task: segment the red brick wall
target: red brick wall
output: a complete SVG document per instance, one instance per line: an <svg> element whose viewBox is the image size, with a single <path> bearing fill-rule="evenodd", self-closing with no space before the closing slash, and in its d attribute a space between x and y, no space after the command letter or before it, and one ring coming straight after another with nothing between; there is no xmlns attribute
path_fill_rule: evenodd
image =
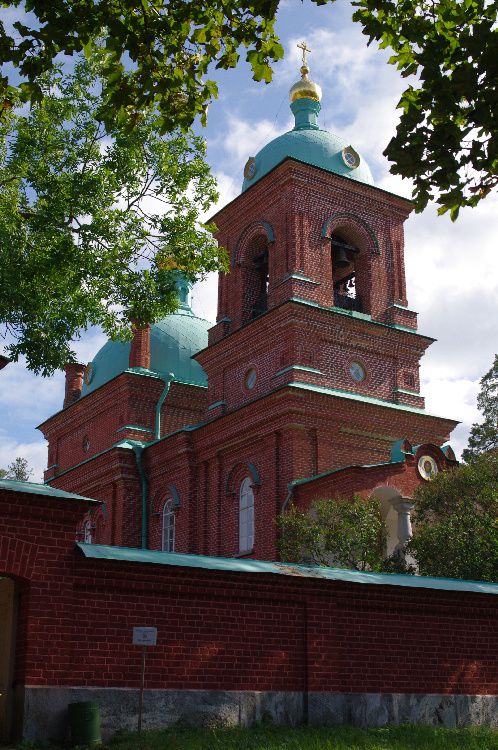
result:
<svg viewBox="0 0 498 750"><path fill-rule="evenodd" d="M395 692L496 694L498 687L496 617L498 613L498 598L490 595L325 581L289 575L251 574L85 559L74 547L74 535L86 503L0 491L0 575L19 575L25 584L21 602L21 621L27 640L20 638L16 675L20 684L138 687L140 654L130 643L132 626L158 626L158 645L148 653L147 686L153 688L248 690L303 690L306 669L309 690L340 692Z"/></svg>

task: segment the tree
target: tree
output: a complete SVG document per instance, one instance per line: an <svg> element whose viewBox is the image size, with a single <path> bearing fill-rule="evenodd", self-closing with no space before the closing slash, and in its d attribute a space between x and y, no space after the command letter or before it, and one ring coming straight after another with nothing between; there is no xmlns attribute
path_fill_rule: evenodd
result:
<svg viewBox="0 0 498 750"><path fill-rule="evenodd" d="M0 479L14 479L12 480L28 482L34 471L30 468L27 460L21 457L17 457L8 465L7 469L0 469Z"/></svg>
<svg viewBox="0 0 498 750"><path fill-rule="evenodd" d="M69 55L84 51L88 54L98 40L103 39L108 55L106 63L102 115L108 121L128 122L132 127L140 120L144 109L157 107L160 112L162 129L170 131L179 126L189 127L198 114L205 115L208 102L218 93L215 81L203 79L211 65L224 69L233 68L239 59L239 46L248 48L247 56L257 80L271 80L270 61L276 61L284 55L274 31L274 26L278 0L197 0L193 3L182 0L140 0L118 3L113 0L59 0L49 3L39 0L6 0L4 7L23 7L35 18L14 23L17 38L6 33L4 25L0 27L0 63L13 63L24 80L19 87L25 100L40 101L43 91L38 82L38 77L52 68L55 58L62 53ZM8 107L16 92L4 77L2 97Z"/></svg>
<svg viewBox="0 0 498 750"><path fill-rule="evenodd" d="M301 562L329 566L350 568L362 571L406 572L403 560L394 556L387 560L385 553L386 530L381 518L380 501L374 498L364 499L355 495L352 499L315 500L308 512L301 512L293 505L288 512L280 516L278 521L280 533L279 544L280 558L286 561Z"/></svg>
<svg viewBox="0 0 498 750"><path fill-rule="evenodd" d="M14 23L17 39L0 26L0 62L13 64L24 81L16 89L4 76L0 96L6 111L19 91L25 100L39 101L44 94L39 75L50 70L60 52L71 55L84 49L88 54L101 36L108 52L100 114L108 124L116 122L134 127L148 108L160 110L158 125L164 132L179 125L188 127L218 93L215 81L203 78L213 67L224 69L235 68L244 47L256 81L271 81L271 64L284 56L273 26L280 0L195 0L140 0L118 3L111 0L60 0L48 3L41 0L4 0L4 7L22 6L34 16L34 23L26 20ZM407 87L400 100L401 117L397 132L385 152L393 164L391 171L414 180L415 209L422 210L432 196L439 200L441 213L449 209L454 220L461 206L474 206L498 185L498 104L496 94L498 29L497 24L498 0L402 0L357 0L353 19L362 24L365 35L394 51L389 62L397 66L403 76L415 76L415 82ZM335 0L314 0L318 6Z"/></svg>
<svg viewBox="0 0 498 750"><path fill-rule="evenodd" d="M218 248L212 234L213 227L201 225L200 216L217 198L215 182L205 161L205 141L189 132L173 131L166 139L158 134L157 115L150 110L130 133L118 128L106 130L96 117L101 101L99 86L109 61L107 53L96 50L89 59L78 58L73 72L65 75L58 67L41 76L37 83L43 96L28 113L13 111L2 119L0 135L0 321L14 340L6 349L14 360L24 354L29 368L46 376L75 358L70 344L90 325L100 325L109 337L130 336L131 320L140 326L172 312L177 305L175 278L179 268L192 281L209 271L225 269L225 253Z"/></svg>
<svg viewBox="0 0 498 750"><path fill-rule="evenodd" d="M498 354L495 358L493 365L480 381L481 389L477 399L478 408L483 413L484 419L482 423L474 423L470 431L468 448L463 451L462 457L467 463L488 450L498 449Z"/></svg>
<svg viewBox="0 0 498 750"><path fill-rule="evenodd" d="M353 19L360 21L371 41L376 38L382 48L391 48L394 53L388 62L397 66L403 77L416 76L416 81L405 90L400 100L401 116L395 137L388 144L385 153L393 163L391 171L414 180L414 198L417 211L421 211L434 196L440 205L439 214L449 210L452 220L456 219L461 206L474 206L498 186L498 99L496 95L498 76L498 62L496 53L498 42L498 0L402 0L360 0Z"/></svg>
<svg viewBox="0 0 498 750"><path fill-rule="evenodd" d="M415 560L420 574L425 575L491 581L498 581L498 452L489 452L475 458L470 464L460 466L450 471L439 473L432 482L421 485L415 493L414 526L414 534L407 546L407 551Z"/></svg>

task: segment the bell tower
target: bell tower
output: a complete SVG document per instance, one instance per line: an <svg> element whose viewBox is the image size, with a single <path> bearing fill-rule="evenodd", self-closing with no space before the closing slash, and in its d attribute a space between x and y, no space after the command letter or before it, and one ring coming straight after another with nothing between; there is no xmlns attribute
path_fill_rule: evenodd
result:
<svg viewBox="0 0 498 750"><path fill-rule="evenodd" d="M210 346L196 357L208 374L209 417L215 418L291 383L315 389L423 410L425 404L419 390L419 360L433 339L417 333L417 314L408 308L405 278L403 225L412 210L410 201L376 187L367 163L351 144L319 127L321 88L310 79L304 48L300 79L290 88L290 106L295 118L294 129L269 143L245 165L242 193L214 217L220 243L228 249L231 261L230 273L220 277L217 322L210 332Z"/></svg>

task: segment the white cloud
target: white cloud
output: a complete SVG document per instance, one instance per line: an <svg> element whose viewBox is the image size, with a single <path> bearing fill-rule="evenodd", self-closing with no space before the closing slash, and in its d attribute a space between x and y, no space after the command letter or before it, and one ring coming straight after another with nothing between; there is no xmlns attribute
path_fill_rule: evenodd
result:
<svg viewBox="0 0 498 750"><path fill-rule="evenodd" d="M47 445L45 441L37 441L29 443L18 442L6 435L4 431L0 429L0 468L5 468L17 457L25 458L33 472L29 481L38 482L43 482L43 472L47 465Z"/></svg>
<svg viewBox="0 0 498 750"><path fill-rule="evenodd" d="M227 118L227 130L221 136L226 152L226 157L232 167L232 174L242 174L242 168L249 157L255 155L264 145L292 127L289 117L287 124L278 126L275 122L264 119L254 122L249 122L232 115Z"/></svg>
<svg viewBox="0 0 498 750"><path fill-rule="evenodd" d="M48 413L58 410L62 405L60 398L61 390L63 394L63 373L58 373L52 378L42 378L36 376L25 368L22 363L10 363L1 373L0 405L5 411L4 424L12 428L20 421L28 421L32 424L37 421L41 421Z"/></svg>
<svg viewBox="0 0 498 750"><path fill-rule="evenodd" d="M47 449L42 435L34 428L62 408L64 396L64 373L59 371L49 378L38 377L26 369L24 362L10 364L0 372L0 412L2 416L2 428L0 428L0 468L4 468L18 456L26 458L35 471L32 481L42 481L43 471L46 467ZM105 343L106 337L99 331L92 331L81 340L73 343L77 359L84 363L92 359L101 346Z"/></svg>
<svg viewBox="0 0 498 750"><path fill-rule="evenodd" d="M192 308L196 315L210 321L214 324L216 320L217 310L217 299L218 277L218 273L211 273L202 281L197 283L192 289L191 302Z"/></svg>
<svg viewBox="0 0 498 750"><path fill-rule="evenodd" d="M457 456L461 456L461 452L467 445L469 428L475 422L482 421L476 406L476 399L479 388L479 382L461 378L454 378L431 375L430 370L421 378L421 387L426 400L426 408L428 412L458 420L462 423L453 431L450 442Z"/></svg>

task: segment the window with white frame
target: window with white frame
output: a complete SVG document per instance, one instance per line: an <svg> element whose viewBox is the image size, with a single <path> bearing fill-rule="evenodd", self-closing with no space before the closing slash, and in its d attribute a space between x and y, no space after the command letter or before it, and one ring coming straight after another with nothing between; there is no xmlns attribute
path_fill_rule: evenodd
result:
<svg viewBox="0 0 498 750"><path fill-rule="evenodd" d="M91 544L92 542L92 527L91 522L90 520L86 520L83 526L83 542L87 544Z"/></svg>
<svg viewBox="0 0 498 750"><path fill-rule="evenodd" d="M252 551L254 544L254 495L252 487L252 480L247 476L241 483L239 495L239 552L248 552Z"/></svg>
<svg viewBox="0 0 498 750"><path fill-rule="evenodd" d="M162 551L170 552L174 552L175 542L175 518L173 501L170 499L165 504L163 508L162 519L162 543L161 547Z"/></svg>

